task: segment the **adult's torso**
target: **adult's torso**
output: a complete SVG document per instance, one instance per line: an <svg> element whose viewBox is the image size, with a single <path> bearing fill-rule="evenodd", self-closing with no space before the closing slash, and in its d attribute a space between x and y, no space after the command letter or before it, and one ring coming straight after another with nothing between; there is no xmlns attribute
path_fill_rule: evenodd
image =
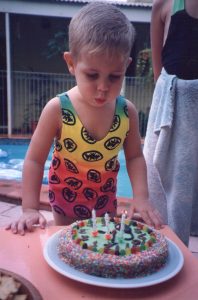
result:
<svg viewBox="0 0 198 300"><path fill-rule="evenodd" d="M172 14L166 40L162 52L162 62L163 66L168 74L173 74L177 75L180 79L198 79L198 14L198 0L195 4L193 15L188 13L187 6L187 1L183 0L173 0Z"/></svg>

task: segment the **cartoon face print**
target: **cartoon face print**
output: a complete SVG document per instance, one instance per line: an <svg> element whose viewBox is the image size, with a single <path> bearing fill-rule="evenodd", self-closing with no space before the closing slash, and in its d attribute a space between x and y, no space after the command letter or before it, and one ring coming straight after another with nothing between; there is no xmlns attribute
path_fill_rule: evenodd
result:
<svg viewBox="0 0 198 300"><path fill-rule="evenodd" d="M108 178L110 179L107 179L106 183L101 187L101 191L104 192L114 191L113 192L115 191L114 183L114 179L112 178Z"/></svg>
<svg viewBox="0 0 198 300"><path fill-rule="evenodd" d="M74 114L68 109L64 109L63 107L62 112L62 119L63 123L71 126L75 125L76 121Z"/></svg>
<svg viewBox="0 0 198 300"><path fill-rule="evenodd" d="M58 206L57 205L53 205L52 208L55 212L61 215L65 216L65 212L62 210L64 209L62 209Z"/></svg>
<svg viewBox="0 0 198 300"><path fill-rule="evenodd" d="M60 159L56 157L54 157L52 161L52 165L54 170L58 169L58 168L60 165Z"/></svg>
<svg viewBox="0 0 198 300"><path fill-rule="evenodd" d="M80 219L89 219L91 216L91 211L86 206L82 205L75 205L73 209L76 216Z"/></svg>
<svg viewBox="0 0 198 300"><path fill-rule="evenodd" d="M121 139L118 137L113 137L109 139L105 142L105 143L104 145L106 149L111 150L112 150L119 146L121 142Z"/></svg>
<svg viewBox="0 0 198 300"><path fill-rule="evenodd" d="M67 170L71 172L76 174L79 173L78 169L77 168L72 161L68 160L69 159L64 158L65 166Z"/></svg>
<svg viewBox="0 0 198 300"><path fill-rule="evenodd" d="M113 121L112 128L111 126L110 132L116 131L120 126L120 116L119 115L115 115Z"/></svg>
<svg viewBox="0 0 198 300"><path fill-rule="evenodd" d="M55 147L58 152L60 152L62 150L62 146L60 142L58 141L55 142Z"/></svg>
<svg viewBox="0 0 198 300"><path fill-rule="evenodd" d="M78 145L74 142L75 141L69 138L65 138L67 139L64 139L64 145L67 151L70 152L74 152L76 150L77 146Z"/></svg>
<svg viewBox="0 0 198 300"><path fill-rule="evenodd" d="M120 167L119 163L117 159L117 156L112 157L110 160L108 160L105 165L105 170L108 171L113 171L117 172L119 171L119 167Z"/></svg>
<svg viewBox="0 0 198 300"><path fill-rule="evenodd" d="M59 177L54 173L50 176L49 181L51 184L59 184L60 182L60 181Z"/></svg>
<svg viewBox="0 0 198 300"><path fill-rule="evenodd" d="M80 188L82 185L82 181L76 178L72 177L69 177L65 179L64 182L73 189L76 190L80 189Z"/></svg>
<svg viewBox="0 0 198 300"><path fill-rule="evenodd" d="M88 152L84 152L82 155L84 160L88 161L89 162L93 162L101 160L103 157L102 153L101 153L98 151L86 151Z"/></svg>
<svg viewBox="0 0 198 300"><path fill-rule="evenodd" d="M90 169L87 174L87 179L96 183L100 183L101 181L101 175L99 171L92 169Z"/></svg>
<svg viewBox="0 0 198 300"><path fill-rule="evenodd" d="M48 194L50 203L54 202L55 198L55 193L51 190L49 190Z"/></svg>
<svg viewBox="0 0 198 300"><path fill-rule="evenodd" d="M96 143L96 140L91 137L88 132L85 128L86 127L82 127L81 134L82 137L84 141L88 143L88 144L92 144Z"/></svg>
<svg viewBox="0 0 198 300"><path fill-rule="evenodd" d="M62 190L62 193L63 197L66 201L71 203L71 202L75 201L76 197L77 197L77 193L66 187Z"/></svg>
<svg viewBox="0 0 198 300"><path fill-rule="evenodd" d="M85 197L88 201L92 200L96 200L97 198L97 192L90 188L85 188L83 191L83 193Z"/></svg>
<svg viewBox="0 0 198 300"><path fill-rule="evenodd" d="M107 195L104 195L100 196L97 200L97 204L96 202L95 209L97 210L101 209L105 207L109 200L109 197Z"/></svg>

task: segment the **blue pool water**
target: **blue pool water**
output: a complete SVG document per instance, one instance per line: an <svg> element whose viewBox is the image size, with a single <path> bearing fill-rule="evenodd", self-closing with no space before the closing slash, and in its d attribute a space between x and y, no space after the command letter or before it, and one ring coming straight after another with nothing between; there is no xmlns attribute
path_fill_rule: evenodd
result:
<svg viewBox="0 0 198 300"><path fill-rule="evenodd" d="M23 164L26 152L28 148L30 140L16 139L0 139L0 179L13 180L21 180L22 176L22 172ZM118 176L117 196L128 197L132 197L132 191L130 183L126 169L125 159L123 149L119 154L120 170ZM52 148L45 164L44 174L43 179L43 183L46 184L48 183L48 171L52 156Z"/></svg>

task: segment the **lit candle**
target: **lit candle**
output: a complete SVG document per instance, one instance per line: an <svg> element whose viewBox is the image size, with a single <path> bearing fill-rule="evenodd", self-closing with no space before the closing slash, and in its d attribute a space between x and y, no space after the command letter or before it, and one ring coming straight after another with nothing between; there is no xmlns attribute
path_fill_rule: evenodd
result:
<svg viewBox="0 0 198 300"><path fill-rule="evenodd" d="M125 220L125 215L123 212L121 220L120 229L121 236L122 236L124 232Z"/></svg>
<svg viewBox="0 0 198 300"><path fill-rule="evenodd" d="M96 218L96 213L94 209L92 211L92 217L93 227L93 231L97 231Z"/></svg>
<svg viewBox="0 0 198 300"><path fill-rule="evenodd" d="M109 217L108 213L105 213L105 222L107 233L109 233Z"/></svg>

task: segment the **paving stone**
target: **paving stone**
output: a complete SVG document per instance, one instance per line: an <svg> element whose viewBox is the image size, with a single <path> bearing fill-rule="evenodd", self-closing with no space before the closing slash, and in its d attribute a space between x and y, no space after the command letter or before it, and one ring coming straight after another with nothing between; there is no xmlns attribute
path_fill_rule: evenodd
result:
<svg viewBox="0 0 198 300"><path fill-rule="evenodd" d="M21 206L15 205L16 206L12 207L9 209L3 212L2 215L5 216L10 217L8 218L15 220L13 219L19 218L22 213L22 209Z"/></svg>
<svg viewBox="0 0 198 300"><path fill-rule="evenodd" d="M187 248L189 248L191 252L197 252L198 254L198 237L191 236L190 239L189 243L189 247Z"/></svg>
<svg viewBox="0 0 198 300"><path fill-rule="evenodd" d="M198 259L198 253L196 252L191 253Z"/></svg>
<svg viewBox="0 0 198 300"><path fill-rule="evenodd" d="M12 220L18 219L22 213L22 210L21 205L16 205L4 202L0 202L0 225L1 227L4 226ZM47 221L48 223L49 221L51 225L53 222L53 216L52 212L43 210L39 211L43 214Z"/></svg>
<svg viewBox="0 0 198 300"><path fill-rule="evenodd" d="M6 216L0 215L0 227L4 227L9 223L10 219L8 216Z"/></svg>
<svg viewBox="0 0 198 300"><path fill-rule="evenodd" d="M0 214L1 214L7 211L8 210L9 210L14 207L16 206L16 205L9 203L4 202L0 202Z"/></svg>

